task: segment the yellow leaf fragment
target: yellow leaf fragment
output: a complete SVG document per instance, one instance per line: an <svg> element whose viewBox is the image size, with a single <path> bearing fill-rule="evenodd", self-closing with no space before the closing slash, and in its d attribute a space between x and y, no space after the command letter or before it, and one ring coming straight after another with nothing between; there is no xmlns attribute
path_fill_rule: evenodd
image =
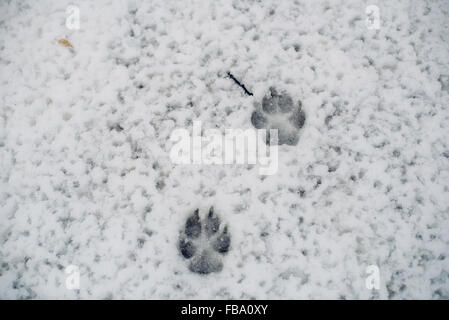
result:
<svg viewBox="0 0 449 320"><path fill-rule="evenodd" d="M65 39L61 39L57 42L60 44L66 47L68 47L73 48L72 44L67 40Z"/></svg>

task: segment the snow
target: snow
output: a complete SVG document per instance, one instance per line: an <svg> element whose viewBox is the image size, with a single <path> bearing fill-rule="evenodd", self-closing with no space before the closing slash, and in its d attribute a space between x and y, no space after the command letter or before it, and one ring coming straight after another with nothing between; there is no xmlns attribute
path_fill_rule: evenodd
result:
<svg viewBox="0 0 449 320"><path fill-rule="evenodd" d="M132 299L321 299L432 299L449 298L449 111L449 8L446 1L212 1L40 1L1 1L0 10L0 299ZM170 162L171 134L177 128L191 130L193 121L201 121L203 129L251 129L250 116L271 85L288 92L295 101L301 100L307 117L296 146L280 146L278 173L262 177L254 165L178 165ZM196 207L205 212L211 205L230 228L231 248L223 260L223 271L204 276L191 273L177 248L179 230ZM365 24L365 7L376 4L380 10L380 29L371 31ZM70 265L80 266L80 289L67 290L65 268ZM80 30L66 28L66 7L73 4L80 8ZM366 289L367 266L379 266L380 290ZM230 70L254 95L249 97L226 75ZM66 38L74 48L65 47L57 42Z"/></svg>

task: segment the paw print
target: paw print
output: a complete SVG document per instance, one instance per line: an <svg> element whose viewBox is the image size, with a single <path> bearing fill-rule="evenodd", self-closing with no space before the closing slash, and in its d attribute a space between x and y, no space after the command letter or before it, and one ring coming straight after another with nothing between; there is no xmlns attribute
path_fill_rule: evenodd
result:
<svg viewBox="0 0 449 320"><path fill-rule="evenodd" d="M201 219L197 208L192 215L187 218L185 226L181 232L179 240L179 250L183 257L189 261L189 269L193 272L201 274L207 274L221 271L223 267L222 256L229 251L230 243L230 237L227 226L221 228L220 220L214 211L212 206L205 218Z"/></svg>
<svg viewBox="0 0 449 320"><path fill-rule="evenodd" d="M251 121L254 127L258 129L278 129L278 144L297 145L299 138L299 130L304 126L305 120L305 114L302 108L301 100L295 105L290 95L284 92L278 93L275 88L271 87L269 93L262 99L262 107L252 112ZM269 131L267 131L266 143L269 145L270 141Z"/></svg>

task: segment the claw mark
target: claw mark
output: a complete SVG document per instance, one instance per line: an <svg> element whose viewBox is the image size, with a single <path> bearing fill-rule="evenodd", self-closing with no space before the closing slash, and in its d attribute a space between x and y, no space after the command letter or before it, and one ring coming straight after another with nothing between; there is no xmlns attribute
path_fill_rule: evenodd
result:
<svg viewBox="0 0 449 320"><path fill-rule="evenodd" d="M207 217L206 219L205 228L208 235L210 236L214 234L218 231L220 223L218 216L214 214L213 209L213 207L211 207Z"/></svg>

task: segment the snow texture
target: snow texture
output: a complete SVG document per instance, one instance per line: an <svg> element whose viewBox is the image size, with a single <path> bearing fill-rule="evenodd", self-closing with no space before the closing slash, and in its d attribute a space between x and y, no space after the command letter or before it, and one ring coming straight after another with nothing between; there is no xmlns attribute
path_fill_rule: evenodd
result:
<svg viewBox="0 0 449 320"><path fill-rule="evenodd" d="M194 299L358 299L449 298L449 8L448 1L274 1L111 1L14 1L0 1L0 299ZM251 115L257 109L271 86L288 93L294 102L301 101L306 118L295 145L279 145L279 171L272 176L260 176L255 165L175 165L169 159L171 132L177 128L191 129L193 121L202 121L203 129L252 128ZM178 247L179 233L195 210L206 213L211 206L227 225L232 241L220 271L205 275L191 272ZM66 29L66 7L71 4L80 8L80 30ZM80 267L80 289L67 289L65 268L71 264ZM370 4L380 8L380 29L367 29L365 9ZM367 266L379 266L380 290L366 289ZM230 72L254 94L250 97L226 75ZM73 47L61 46L59 39L67 39Z"/></svg>

